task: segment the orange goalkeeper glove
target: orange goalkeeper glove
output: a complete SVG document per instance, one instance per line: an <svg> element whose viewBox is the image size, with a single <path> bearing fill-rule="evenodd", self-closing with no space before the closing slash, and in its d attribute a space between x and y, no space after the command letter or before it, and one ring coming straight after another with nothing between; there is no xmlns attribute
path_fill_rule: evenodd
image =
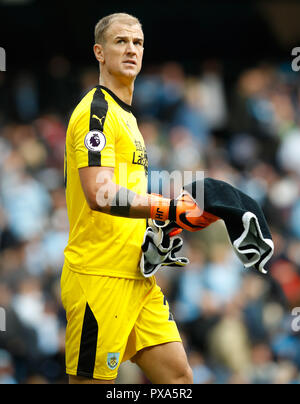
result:
<svg viewBox="0 0 300 404"><path fill-rule="evenodd" d="M206 212L202 212L188 192L184 191L177 200L164 198L157 195L152 195L151 200L151 218L155 220L162 221L170 220L176 223L180 227L191 232L199 231L220 219L218 217Z"/></svg>

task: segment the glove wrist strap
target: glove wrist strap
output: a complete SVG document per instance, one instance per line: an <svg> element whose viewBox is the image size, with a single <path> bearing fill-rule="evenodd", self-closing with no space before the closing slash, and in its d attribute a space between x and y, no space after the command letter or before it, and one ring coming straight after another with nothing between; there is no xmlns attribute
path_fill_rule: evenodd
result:
<svg viewBox="0 0 300 404"><path fill-rule="evenodd" d="M169 199L161 197L155 195L151 195L151 205L150 216L153 220L162 221L166 221L169 219L170 205L172 201Z"/></svg>

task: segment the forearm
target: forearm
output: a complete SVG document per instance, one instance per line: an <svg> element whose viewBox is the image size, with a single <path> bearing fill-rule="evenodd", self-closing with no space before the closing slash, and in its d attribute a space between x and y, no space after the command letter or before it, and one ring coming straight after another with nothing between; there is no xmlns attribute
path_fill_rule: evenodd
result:
<svg viewBox="0 0 300 404"><path fill-rule="evenodd" d="M95 202L92 208L97 211L115 216L133 218L147 218L151 217L151 209L153 213L153 203L159 198L160 200L164 198L154 196L149 194L143 195L138 194L124 187L119 186L110 180L98 188L95 197ZM169 204L169 200L165 199L165 204Z"/></svg>

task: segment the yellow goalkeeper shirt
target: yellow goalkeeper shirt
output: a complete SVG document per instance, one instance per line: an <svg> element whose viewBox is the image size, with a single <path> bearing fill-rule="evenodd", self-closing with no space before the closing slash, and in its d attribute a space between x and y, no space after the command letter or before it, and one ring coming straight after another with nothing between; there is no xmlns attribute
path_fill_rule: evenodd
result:
<svg viewBox="0 0 300 404"><path fill-rule="evenodd" d="M97 86L84 97L74 110L67 129L64 172L68 215L70 226L69 240L65 252L65 262L71 270L86 274L93 274L135 279L141 279L139 264L141 253L141 247L146 227L146 220L117 217L91 210L84 195L79 176L79 168L93 166L114 167L114 182L144 196L147 192L147 177L148 161L144 141L130 106L121 101L117 96L108 89L102 86Z"/></svg>

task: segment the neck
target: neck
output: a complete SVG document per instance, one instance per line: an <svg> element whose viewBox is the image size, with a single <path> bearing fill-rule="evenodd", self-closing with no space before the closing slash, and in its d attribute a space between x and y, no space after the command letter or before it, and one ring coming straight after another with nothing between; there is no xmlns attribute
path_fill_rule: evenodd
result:
<svg viewBox="0 0 300 404"><path fill-rule="evenodd" d="M100 75L100 77L99 84L109 89L121 100L125 103L129 105L133 104L132 103L132 100L134 88L134 80L131 80L127 83L122 82L116 78L112 77L109 77L109 79L102 75Z"/></svg>

